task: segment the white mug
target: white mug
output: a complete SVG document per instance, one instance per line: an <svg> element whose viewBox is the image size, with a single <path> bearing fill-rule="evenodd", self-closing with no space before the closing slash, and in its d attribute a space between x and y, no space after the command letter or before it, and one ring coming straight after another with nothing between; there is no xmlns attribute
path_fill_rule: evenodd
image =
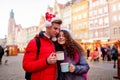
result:
<svg viewBox="0 0 120 80"><path fill-rule="evenodd" d="M57 51L56 54L57 60L64 60L64 51Z"/></svg>

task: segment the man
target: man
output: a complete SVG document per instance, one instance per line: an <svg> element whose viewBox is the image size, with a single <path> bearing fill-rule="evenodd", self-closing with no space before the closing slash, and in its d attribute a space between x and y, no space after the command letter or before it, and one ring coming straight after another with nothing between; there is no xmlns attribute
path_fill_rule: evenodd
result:
<svg viewBox="0 0 120 80"><path fill-rule="evenodd" d="M23 66L24 70L28 72L32 72L31 79L32 80L56 80L56 72L57 68L56 63L55 48L53 43L50 39L50 38L55 37L57 37L55 36L59 33L60 27L62 23L61 19L55 18L54 14L52 17L50 16L53 14L46 13L46 19L49 20L45 23L46 29L46 31L44 32L40 32L40 34L35 36L35 37L39 37L40 35L40 45L41 43L40 48L40 52L38 56L38 58L36 61L36 54L37 48L36 44L35 39L33 39L28 43L25 54L23 60ZM51 19L49 18L53 18Z"/></svg>

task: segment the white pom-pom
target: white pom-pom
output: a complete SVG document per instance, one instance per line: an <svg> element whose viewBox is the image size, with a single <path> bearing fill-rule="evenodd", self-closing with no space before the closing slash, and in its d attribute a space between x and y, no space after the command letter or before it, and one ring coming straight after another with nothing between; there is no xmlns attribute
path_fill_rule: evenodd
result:
<svg viewBox="0 0 120 80"><path fill-rule="evenodd" d="M57 41L57 38L56 37L52 37L51 41L52 40L53 41Z"/></svg>
<svg viewBox="0 0 120 80"><path fill-rule="evenodd" d="M47 21L45 21L45 25L46 27L50 27L52 25L51 22Z"/></svg>

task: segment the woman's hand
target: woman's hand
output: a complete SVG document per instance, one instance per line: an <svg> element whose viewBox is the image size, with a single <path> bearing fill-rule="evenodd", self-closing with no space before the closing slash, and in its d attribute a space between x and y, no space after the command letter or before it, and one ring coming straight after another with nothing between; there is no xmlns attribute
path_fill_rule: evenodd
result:
<svg viewBox="0 0 120 80"><path fill-rule="evenodd" d="M74 72L75 70L75 66L72 64L69 65L69 70L70 72Z"/></svg>

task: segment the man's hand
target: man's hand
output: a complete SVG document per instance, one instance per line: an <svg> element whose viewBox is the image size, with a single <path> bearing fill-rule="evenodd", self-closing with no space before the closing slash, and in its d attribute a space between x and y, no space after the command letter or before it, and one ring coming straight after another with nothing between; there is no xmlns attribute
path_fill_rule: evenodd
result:
<svg viewBox="0 0 120 80"><path fill-rule="evenodd" d="M48 64L55 64L57 59L56 57L56 53L52 52L47 59Z"/></svg>

